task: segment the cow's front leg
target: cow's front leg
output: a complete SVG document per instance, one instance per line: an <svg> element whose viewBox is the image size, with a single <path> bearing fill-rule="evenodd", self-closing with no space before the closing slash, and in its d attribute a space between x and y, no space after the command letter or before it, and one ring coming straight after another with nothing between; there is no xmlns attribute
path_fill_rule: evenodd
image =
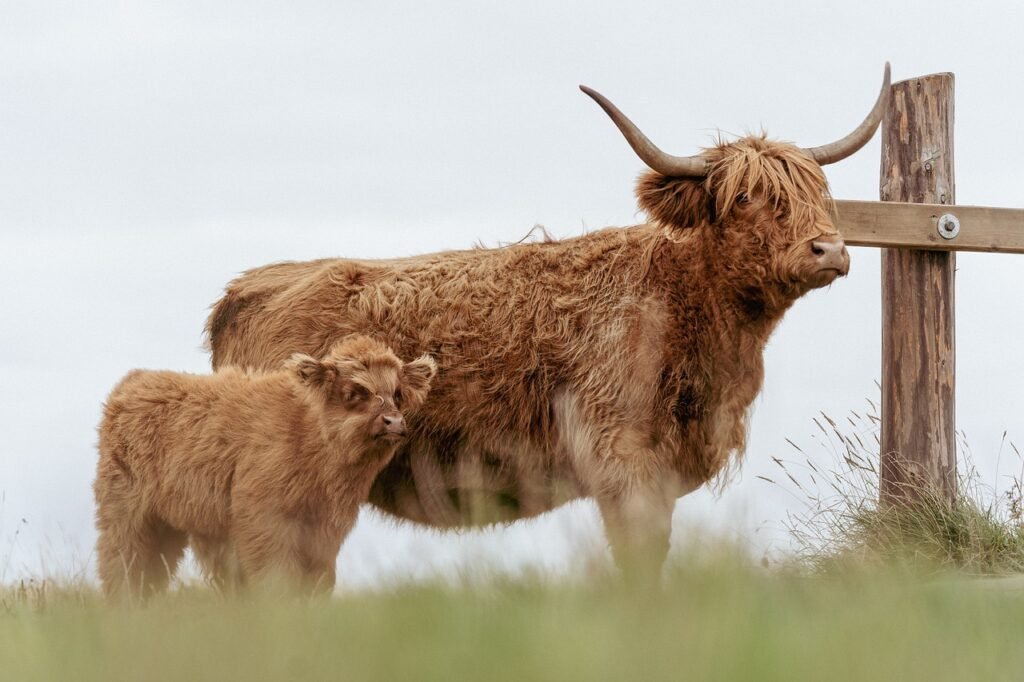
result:
<svg viewBox="0 0 1024 682"><path fill-rule="evenodd" d="M656 440L636 415L617 412L614 406L584 405L569 391L555 396L552 405L560 442L582 487L597 501L615 561L627 579L657 585L661 568L668 553L672 514L676 498L684 492L677 474L672 467L673 453L669 447L655 447Z"/></svg>
<svg viewBox="0 0 1024 682"><path fill-rule="evenodd" d="M669 550L672 514L676 497L663 485L651 484L598 494L596 498L615 562L628 583L640 585L658 585L661 570Z"/></svg>

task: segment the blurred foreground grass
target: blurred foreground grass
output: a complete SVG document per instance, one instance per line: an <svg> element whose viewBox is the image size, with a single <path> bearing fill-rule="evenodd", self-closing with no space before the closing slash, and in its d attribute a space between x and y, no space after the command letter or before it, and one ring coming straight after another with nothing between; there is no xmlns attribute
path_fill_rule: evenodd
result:
<svg viewBox="0 0 1024 682"><path fill-rule="evenodd" d="M209 590L182 589L141 608L125 609L104 604L90 588L34 588L0 593L0 680L407 680L640 680L663 679L724 680L907 680L1020 679L1024 672L1024 587L992 587L989 581L947 577L925 581L903 574L878 571L814 577L763 570L731 555L721 560L671 567L661 590L634 590L605 577L570 585L503 581L463 588L419 586L308 603L272 601L225 601Z"/></svg>
<svg viewBox="0 0 1024 682"><path fill-rule="evenodd" d="M1010 443L1006 454L1017 473L1001 493L983 486L967 452L962 454L961 498L953 506L923 493L915 508L878 504L877 416L852 413L844 428L825 414L817 423L828 457L810 456L794 444L798 459L773 458L781 476L758 476L774 487L787 486L797 504L788 521L795 551L768 570L754 563L744 547L682 549L657 589L634 589L607 575L600 567L569 582L464 575L465 584L411 585L314 601L225 600L209 588L182 587L140 608L119 608L103 602L92 584L70 580L0 587L0 682L42 680L461 680L930 680L1023 680L1024 672L1024 456Z"/></svg>

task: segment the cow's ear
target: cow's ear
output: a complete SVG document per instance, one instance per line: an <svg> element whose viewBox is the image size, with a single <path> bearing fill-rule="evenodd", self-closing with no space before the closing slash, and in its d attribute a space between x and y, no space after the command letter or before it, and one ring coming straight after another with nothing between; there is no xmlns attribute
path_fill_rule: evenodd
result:
<svg viewBox="0 0 1024 682"><path fill-rule="evenodd" d="M402 390L404 398L404 407L412 409L420 405L425 399L429 391L431 382L437 371L436 362L428 355L424 355L415 360L404 364L402 370Z"/></svg>
<svg viewBox="0 0 1024 682"><path fill-rule="evenodd" d="M286 369L294 372L301 382L312 388L320 388L335 380L337 373L335 366L302 353L295 353L285 364Z"/></svg>
<svg viewBox="0 0 1024 682"><path fill-rule="evenodd" d="M714 223L716 218L715 201L708 189L704 178L689 178L669 177L653 171L645 171L637 181L636 194L639 206L645 211L651 220L660 224L682 229L694 227L704 223Z"/></svg>

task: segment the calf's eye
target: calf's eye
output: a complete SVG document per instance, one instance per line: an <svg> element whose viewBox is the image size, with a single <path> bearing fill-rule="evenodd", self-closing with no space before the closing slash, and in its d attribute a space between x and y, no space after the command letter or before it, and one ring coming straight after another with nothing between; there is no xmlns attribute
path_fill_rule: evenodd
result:
<svg viewBox="0 0 1024 682"><path fill-rule="evenodd" d="M742 205L746 205L749 201L749 197L747 193L742 192L737 195L735 200L737 204Z"/></svg>
<svg viewBox="0 0 1024 682"><path fill-rule="evenodd" d="M349 389L347 397L348 401L365 401L369 396L369 392L366 388L356 385Z"/></svg>

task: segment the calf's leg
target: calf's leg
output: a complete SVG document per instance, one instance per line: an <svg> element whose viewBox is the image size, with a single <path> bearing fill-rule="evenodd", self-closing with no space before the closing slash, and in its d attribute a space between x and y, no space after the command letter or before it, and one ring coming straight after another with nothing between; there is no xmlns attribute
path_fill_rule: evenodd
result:
<svg viewBox="0 0 1024 682"><path fill-rule="evenodd" d="M139 520L127 519L113 519L101 512L100 519L100 533L97 545L98 567L104 593L111 597L135 596L144 600L154 593L165 590L183 555L187 542L187 536L171 528L157 519L147 518Z"/></svg>
<svg viewBox="0 0 1024 682"><path fill-rule="evenodd" d="M335 558L329 561L325 560L312 562L305 572L303 580L303 588L310 591L310 593L317 596L322 595L326 596L332 593L336 583L336 577Z"/></svg>
<svg viewBox="0 0 1024 682"><path fill-rule="evenodd" d="M222 538L213 538L204 536L192 535L190 541L193 552L207 580L222 593L229 594L237 592L241 585L239 563L232 543Z"/></svg>
<svg viewBox="0 0 1024 682"><path fill-rule="evenodd" d="M306 577L307 569L301 553L302 532L299 524L285 520L273 514L248 516L236 523L233 534L241 573L245 584L257 586L261 591L275 593L293 592L301 587Z"/></svg>

